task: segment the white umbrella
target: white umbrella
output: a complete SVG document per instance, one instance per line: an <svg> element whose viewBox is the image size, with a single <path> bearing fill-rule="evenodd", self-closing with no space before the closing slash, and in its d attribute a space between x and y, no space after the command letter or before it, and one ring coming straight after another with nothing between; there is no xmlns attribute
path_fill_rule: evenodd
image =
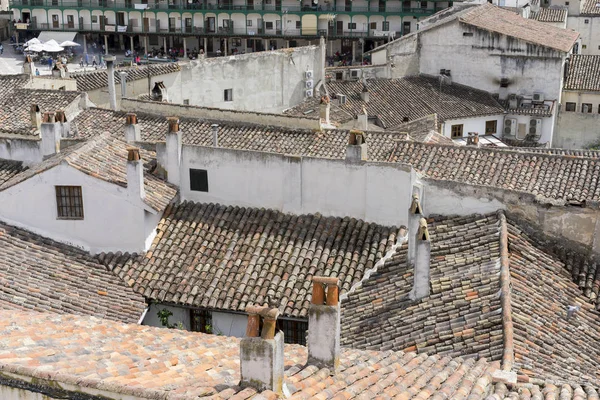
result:
<svg viewBox="0 0 600 400"><path fill-rule="evenodd" d="M50 40L42 44L42 47L44 51L49 52L59 52L64 50L64 48L58 45L58 43L54 40Z"/></svg>
<svg viewBox="0 0 600 400"><path fill-rule="evenodd" d="M35 38L33 38L25 43L25 46L29 46L32 45L41 44L41 41L39 39Z"/></svg>
<svg viewBox="0 0 600 400"><path fill-rule="evenodd" d="M72 47L79 46L81 45L77 43L72 41L65 41L60 44L61 47Z"/></svg>
<svg viewBox="0 0 600 400"><path fill-rule="evenodd" d="M27 47L27 51L34 52L39 52L44 51L43 45L41 44L32 44Z"/></svg>

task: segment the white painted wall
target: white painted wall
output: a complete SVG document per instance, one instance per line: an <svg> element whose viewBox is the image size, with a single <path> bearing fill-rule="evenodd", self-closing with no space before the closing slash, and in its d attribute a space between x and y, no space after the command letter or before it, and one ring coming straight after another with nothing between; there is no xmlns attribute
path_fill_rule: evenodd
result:
<svg viewBox="0 0 600 400"><path fill-rule="evenodd" d="M181 199L199 202L212 202L242 206L271 208L297 214L318 212L328 216L349 216L387 225L407 224L407 214L410 198L410 190L414 174L410 166L394 163L380 163L370 162L350 163L343 160L336 160L289 156L278 154L194 146L183 146L181 170ZM208 192L190 191L189 168L208 170ZM164 158L159 154L159 162Z"/></svg>
<svg viewBox="0 0 600 400"><path fill-rule="evenodd" d="M552 143L555 129L556 111L554 111L553 115L549 117L543 117L541 118L536 116L524 115L507 114L504 118L510 118L517 119L517 124L525 124L527 132L529 131L530 123L531 119L542 119L542 127L541 136L538 143Z"/></svg>
<svg viewBox="0 0 600 400"><path fill-rule="evenodd" d="M574 149L585 148L592 145L600 144L600 93L596 92L570 91L564 91L562 107L557 122L557 130L552 143L554 147L560 147ZM590 113L582 113L582 105L584 103L593 105ZM576 111L566 111L566 106L568 102L576 103Z"/></svg>
<svg viewBox="0 0 600 400"><path fill-rule="evenodd" d="M570 11L567 20L567 28L572 29L580 33L581 42L579 46L579 54L588 55L600 55L600 17L580 16L571 16Z"/></svg>
<svg viewBox="0 0 600 400"><path fill-rule="evenodd" d="M144 251L147 237L154 232L159 216L148 213L148 223L145 218L145 211L141 200L137 201L129 196L126 188L102 181L85 174L65 164L61 164L37 175L19 184L0 192L0 220L32 231L55 240L82 248L93 253L117 251L140 252ZM55 189L55 185L67 185L82 186L84 210L84 220L57 220L57 211Z"/></svg>
<svg viewBox="0 0 600 400"><path fill-rule="evenodd" d="M41 140L24 139L9 137L0 137L0 159L23 161L25 166L29 166L41 162L43 159L43 155L41 149Z"/></svg>
<svg viewBox="0 0 600 400"><path fill-rule="evenodd" d="M212 326L214 334L221 334L226 336L243 337L245 336L247 324L247 315L243 314L239 314L222 312L212 312Z"/></svg>
<svg viewBox="0 0 600 400"><path fill-rule="evenodd" d="M444 136L451 138L451 131L452 125L456 125L463 124L463 137L467 137L469 132L475 132L481 135L485 135L486 122L494 120L497 122L497 130L496 134L500 136L502 132L504 116L503 114L499 114L495 115L492 115L480 117L451 120L446 120L442 126L442 131Z"/></svg>
<svg viewBox="0 0 600 400"><path fill-rule="evenodd" d="M191 330L190 309L181 307L161 304L151 304L142 323L144 325L165 328L158 317L158 312L164 309L171 311L173 315L169 319L169 324L178 326L180 322L185 330Z"/></svg>

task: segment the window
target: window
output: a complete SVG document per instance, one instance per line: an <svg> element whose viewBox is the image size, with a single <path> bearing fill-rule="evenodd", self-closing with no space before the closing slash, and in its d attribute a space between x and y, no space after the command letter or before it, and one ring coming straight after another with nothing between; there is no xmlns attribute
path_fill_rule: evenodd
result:
<svg viewBox="0 0 600 400"><path fill-rule="evenodd" d="M83 219L84 217L82 194L82 190L81 186L56 186L55 188L56 194L58 219Z"/></svg>
<svg viewBox="0 0 600 400"><path fill-rule="evenodd" d="M581 112L584 113L591 113L592 111L592 104L588 103L582 103Z"/></svg>
<svg viewBox="0 0 600 400"><path fill-rule="evenodd" d="M205 310L191 309L190 312L191 330L195 332L209 333L213 333L212 324L212 316L210 311Z"/></svg>
<svg viewBox="0 0 600 400"><path fill-rule="evenodd" d="M463 32L463 36L466 37L472 37L473 35L473 33L471 32Z"/></svg>
<svg viewBox="0 0 600 400"><path fill-rule="evenodd" d="M501 78L500 85L500 87L505 88L509 86L509 82L508 78Z"/></svg>
<svg viewBox="0 0 600 400"><path fill-rule="evenodd" d="M600 115L600 104L598 107L598 112Z"/></svg>
<svg viewBox="0 0 600 400"><path fill-rule="evenodd" d="M336 72L335 76L336 80L343 80L343 72Z"/></svg>
<svg viewBox="0 0 600 400"><path fill-rule="evenodd" d="M92 15L91 20L92 23L98 23L98 16L96 15Z"/></svg>
<svg viewBox="0 0 600 400"><path fill-rule="evenodd" d="M566 102L566 106L565 110L567 111L571 111L572 112L576 111L576 103L572 102Z"/></svg>
<svg viewBox="0 0 600 400"><path fill-rule="evenodd" d="M567 6L569 6L570 2L568 1L566 1L565 4Z"/></svg>
<svg viewBox="0 0 600 400"><path fill-rule="evenodd" d="M356 23L348 23L348 29L356 29Z"/></svg>
<svg viewBox="0 0 600 400"><path fill-rule="evenodd" d="M411 29L411 23L406 21L404 21L403 24L403 28L402 33L405 34L405 35L410 33Z"/></svg>
<svg viewBox="0 0 600 400"><path fill-rule="evenodd" d="M375 22L371 22L370 25L370 29L376 30L377 28L377 23Z"/></svg>
<svg viewBox="0 0 600 400"><path fill-rule="evenodd" d="M587 47L587 45L582 45L582 49L586 49Z"/></svg>
<svg viewBox="0 0 600 400"><path fill-rule="evenodd" d="M382 31L389 31L389 21L384 21L382 24Z"/></svg>
<svg viewBox="0 0 600 400"><path fill-rule="evenodd" d="M189 99L184 99L183 102L184 105L189 105Z"/></svg>
<svg viewBox="0 0 600 400"><path fill-rule="evenodd" d="M247 27L252 27L252 20L248 20L246 21L247 23Z"/></svg>
<svg viewBox="0 0 600 400"><path fill-rule="evenodd" d="M485 133L488 134L493 134L497 133L497 122L496 120L492 120L490 121L486 121L485 129Z"/></svg>
<svg viewBox="0 0 600 400"><path fill-rule="evenodd" d="M457 124L459 125L452 125L451 128L451 138L462 138L463 136L463 125L461 124Z"/></svg>
<svg viewBox="0 0 600 400"><path fill-rule="evenodd" d="M589 24L589 19L585 19L584 22L585 24Z"/></svg>
<svg viewBox="0 0 600 400"><path fill-rule="evenodd" d="M265 29L271 30L272 28L273 30L273 22L265 22Z"/></svg>
<svg viewBox="0 0 600 400"><path fill-rule="evenodd" d="M278 328L283 331L284 335L284 342L294 344L306 345L306 332L308 329L308 323L305 321L289 320L281 318L277 320Z"/></svg>
<svg viewBox="0 0 600 400"><path fill-rule="evenodd" d="M190 190L195 191L208 192L208 183L207 170L197 169L189 169L190 177Z"/></svg>
<svg viewBox="0 0 600 400"><path fill-rule="evenodd" d="M225 89L224 92L224 101L228 102L233 101L232 89Z"/></svg>
<svg viewBox="0 0 600 400"><path fill-rule="evenodd" d="M296 21L296 29L301 29L301 21L297 20L299 21Z"/></svg>
<svg viewBox="0 0 600 400"><path fill-rule="evenodd" d="M422 9L426 9L427 7L427 1L422 1L420 2L420 6Z"/></svg>

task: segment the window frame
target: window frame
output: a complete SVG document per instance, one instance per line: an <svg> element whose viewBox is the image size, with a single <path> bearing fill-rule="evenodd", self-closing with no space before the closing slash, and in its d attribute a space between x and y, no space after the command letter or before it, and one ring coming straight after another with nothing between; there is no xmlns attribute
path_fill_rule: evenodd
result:
<svg viewBox="0 0 600 400"><path fill-rule="evenodd" d="M232 102L233 100L233 89L231 88L229 89L224 89L224 94L223 98L225 102Z"/></svg>
<svg viewBox="0 0 600 400"><path fill-rule="evenodd" d="M273 21L265 21L265 29L268 30L273 30L274 28L274 26Z"/></svg>
<svg viewBox="0 0 600 400"><path fill-rule="evenodd" d="M592 113L593 108L592 103L582 103L581 106L581 113L588 113ZM588 106L588 111L586 112L584 110L584 106Z"/></svg>
<svg viewBox="0 0 600 400"><path fill-rule="evenodd" d="M453 124L455 125L451 125L451 138L453 139L462 138L464 133L464 124ZM455 130L456 128L456 131L460 131L460 136L455 133Z"/></svg>
<svg viewBox="0 0 600 400"><path fill-rule="evenodd" d="M279 318L277 321L277 328L284 332L284 342L290 344L298 344L306 346L306 342L307 336L306 332L308 329L308 321L306 321L291 319Z"/></svg>
<svg viewBox="0 0 600 400"><path fill-rule="evenodd" d="M85 215L84 211L83 190L81 186L73 185L55 185L55 193L57 212L57 220L84 220ZM74 199L78 199L79 204L72 203ZM68 200L68 204L62 204L64 200ZM63 215L63 213L69 214L71 215ZM61 192L65 190L68 192Z"/></svg>
<svg viewBox="0 0 600 400"><path fill-rule="evenodd" d="M577 108L577 103L573 102L566 102L565 105L565 111L568 112L575 112Z"/></svg>
<svg viewBox="0 0 600 400"><path fill-rule="evenodd" d="M204 309L190 309L190 330L194 332L198 332L203 333L210 334L214 333L212 322L213 320L211 311ZM197 318L202 320L197 322ZM210 329L207 329L207 326L210 326Z"/></svg>
<svg viewBox="0 0 600 400"><path fill-rule="evenodd" d="M356 29L356 23L354 22L348 22L348 28L349 30L353 30Z"/></svg>
<svg viewBox="0 0 600 400"><path fill-rule="evenodd" d="M498 121L496 120L489 120L485 122L485 133L486 135L499 133L498 132ZM488 129L488 124L493 124L493 131L489 130Z"/></svg>
<svg viewBox="0 0 600 400"><path fill-rule="evenodd" d="M201 192L208 193L209 189L208 170L205 169L189 168L189 179L190 181L189 190L195 192ZM193 174L199 174L204 176L205 185L200 183L196 186L197 179L193 179ZM202 177L199 178L202 179Z"/></svg>

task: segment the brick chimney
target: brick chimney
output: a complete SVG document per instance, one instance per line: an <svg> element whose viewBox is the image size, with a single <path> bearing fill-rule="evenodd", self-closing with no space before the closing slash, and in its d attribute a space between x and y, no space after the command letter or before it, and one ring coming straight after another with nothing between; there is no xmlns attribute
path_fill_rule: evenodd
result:
<svg viewBox="0 0 600 400"><path fill-rule="evenodd" d="M429 296L430 292L430 260L431 244L429 238L429 234L425 218L421 218L419 222L419 227L416 238L416 250L414 266L414 281L413 288L410 293L411 300L417 300Z"/></svg>
<svg viewBox="0 0 600 400"><path fill-rule="evenodd" d="M182 144L181 133L179 129L179 120L176 116L167 118L168 124L168 132L166 138L166 173L168 182L179 186L180 182L180 168Z"/></svg>
<svg viewBox="0 0 600 400"><path fill-rule="evenodd" d="M42 121L40 129L41 146L42 156L46 157L58 153L60 150L60 124L56 121L55 112L45 112L42 117Z"/></svg>
<svg viewBox="0 0 600 400"><path fill-rule="evenodd" d="M128 192L132 198L141 199L145 199L144 178L143 161L141 160L140 153L138 148L129 147L127 149L128 153L127 170L127 188Z"/></svg>
<svg viewBox="0 0 600 400"><path fill-rule="evenodd" d="M241 378L240 387L252 387L259 391L270 390L278 394L283 394L284 364L284 335L281 331L276 332L276 323L279 312L277 308L250 306L245 309L248 314L248 323L245 337L240 341L240 360ZM262 318L262 332L258 331Z"/></svg>
<svg viewBox="0 0 600 400"><path fill-rule="evenodd" d="M61 110L60 110L56 112L55 120L59 123L59 133L61 138L66 138L70 137L70 123L67 119L65 112Z"/></svg>
<svg viewBox="0 0 600 400"><path fill-rule="evenodd" d="M126 114L125 131L125 139L127 143L132 143L141 140L141 133L140 128L138 124L137 115L133 113Z"/></svg>
<svg viewBox="0 0 600 400"><path fill-rule="evenodd" d="M31 104L30 109L30 116L31 126L35 128L37 130L39 130L41 126L41 118L42 118L39 106L36 104Z"/></svg>
<svg viewBox="0 0 600 400"><path fill-rule="evenodd" d="M213 147L218 147L218 143L219 125L217 124L213 124L211 125L213 140Z"/></svg>
<svg viewBox="0 0 600 400"><path fill-rule="evenodd" d="M308 322L309 330L307 339L308 355L308 364L317 366L320 368L328 368L332 375L336 373L339 366L340 348L340 310L339 299L338 278L319 277L315 276L312 280L313 284L312 299L308 314Z"/></svg>
<svg viewBox="0 0 600 400"><path fill-rule="evenodd" d="M366 161L368 157L367 152L367 145L365 141L364 132L356 130L351 130L349 133L349 139L346 151L346 161L354 162L361 161Z"/></svg>

